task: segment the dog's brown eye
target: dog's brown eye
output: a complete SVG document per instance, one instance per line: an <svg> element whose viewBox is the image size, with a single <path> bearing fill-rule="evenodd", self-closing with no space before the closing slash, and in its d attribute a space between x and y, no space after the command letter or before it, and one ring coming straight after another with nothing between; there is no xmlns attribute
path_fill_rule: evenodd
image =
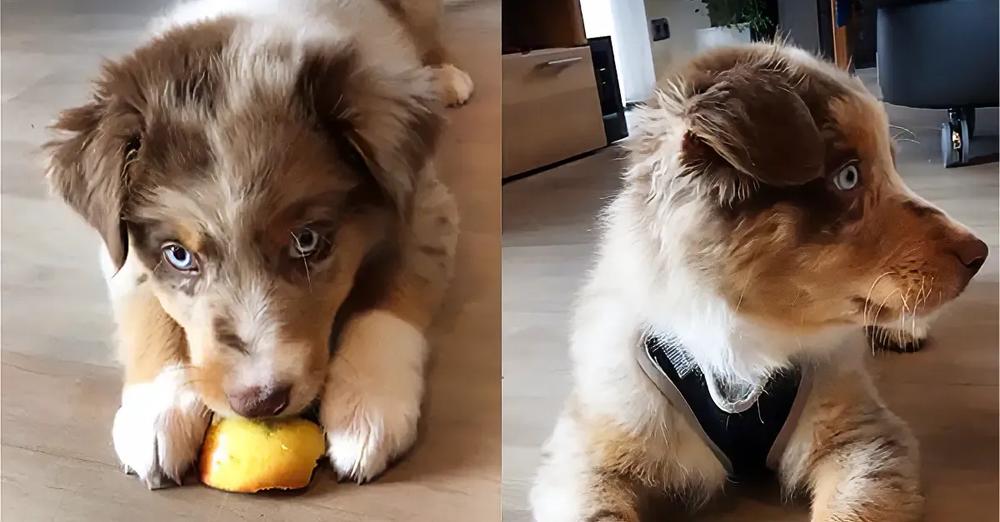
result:
<svg viewBox="0 0 1000 522"><path fill-rule="evenodd" d="M833 181L835 186L840 190L845 191L851 190L857 186L860 180L860 175L857 166L854 164L848 164L840 169L835 176Z"/></svg>
<svg viewBox="0 0 1000 522"><path fill-rule="evenodd" d="M308 228L302 228L293 233L293 242L289 246L289 255L294 258L304 258L310 256L318 249L320 242L320 236L314 231Z"/></svg>
<svg viewBox="0 0 1000 522"><path fill-rule="evenodd" d="M175 269L186 272L196 272L198 267L194 255L180 244L172 242L163 244L162 251L164 259Z"/></svg>

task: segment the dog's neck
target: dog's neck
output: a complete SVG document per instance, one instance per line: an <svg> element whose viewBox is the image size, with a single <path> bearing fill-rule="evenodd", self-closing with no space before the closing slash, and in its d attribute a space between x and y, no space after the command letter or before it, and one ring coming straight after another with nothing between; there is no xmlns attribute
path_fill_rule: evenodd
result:
<svg viewBox="0 0 1000 522"><path fill-rule="evenodd" d="M848 332L846 328L805 336L762 325L736 315L720 298L696 292L680 292L678 287L684 285L675 280L664 286L650 287L650 313L646 323L654 330L674 336L703 370L721 380L736 383L758 383L765 380L776 370L788 367L795 363L824 356L846 343Z"/></svg>
<svg viewBox="0 0 1000 522"><path fill-rule="evenodd" d="M602 268L608 270L606 277L622 285L621 274L629 274L627 294L636 300L645 325L676 337L697 361L701 368L721 379L733 382L760 382L776 370L787 367L799 360L825 356L845 344L853 327L832 328L820 333L807 335L760 323L737 313L688 262L681 246L684 237L676 231L697 229L699 212L690 206L656 210L653 204L629 202L627 195L613 203L617 208L608 213L606 241L602 249Z"/></svg>

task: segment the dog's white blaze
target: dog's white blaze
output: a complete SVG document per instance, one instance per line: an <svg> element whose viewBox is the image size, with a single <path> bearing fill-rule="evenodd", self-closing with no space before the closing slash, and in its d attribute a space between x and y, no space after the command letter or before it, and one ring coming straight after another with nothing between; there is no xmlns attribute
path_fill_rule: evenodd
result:
<svg viewBox="0 0 1000 522"><path fill-rule="evenodd" d="M270 23L245 23L237 28L224 59L232 63L228 70L232 76L226 83L227 91L225 95L226 104L229 110L235 113L241 113L252 109L255 103L254 92L291 93L300 66L303 42L312 32L320 29L315 22L303 25L298 29L289 25ZM267 49L279 45L288 45L292 56L279 56ZM337 35L336 29L329 25L321 29L328 34Z"/></svg>
<svg viewBox="0 0 1000 522"><path fill-rule="evenodd" d="M257 280L264 276L256 277L250 274L251 282L244 287L236 291L238 296L231 304L230 312L236 333L246 345L250 356L242 358L237 364L236 379L244 386L267 386L281 379L277 366L282 359L295 351L291 350L287 353L283 353L278 320L270 304L265 280Z"/></svg>

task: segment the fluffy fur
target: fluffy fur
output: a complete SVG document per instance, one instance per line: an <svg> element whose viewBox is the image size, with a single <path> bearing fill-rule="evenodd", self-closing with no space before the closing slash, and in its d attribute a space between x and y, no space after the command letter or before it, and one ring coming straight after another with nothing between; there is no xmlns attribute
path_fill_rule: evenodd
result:
<svg viewBox="0 0 1000 522"><path fill-rule="evenodd" d="M125 377L122 405L115 418L114 443L122 463L152 487L179 480L197 455L209 410L219 415L296 415L318 399L331 459L342 477L364 481L373 478L414 442L420 409L426 342L423 335L452 274L458 215L449 191L437 180L432 158L441 120L439 106L461 104L472 92L469 77L448 62L437 36L440 2L335 0L253 1L199 0L181 4L153 23L150 39L129 55L105 65L90 103L64 112L54 126L62 135L46 146L51 158L48 174L52 187L100 233L105 243L103 264L110 291ZM168 254L180 247L194 263L177 269Z"/></svg>
<svg viewBox="0 0 1000 522"><path fill-rule="evenodd" d="M885 111L858 80L800 50L779 45L756 45L714 51L699 57L673 77L639 113L639 125L628 145L630 160L622 190L604 212L604 231L596 264L579 298L571 338L574 387L545 451L530 499L536 520L543 521L638 521L640 501L649 493L674 495L696 505L724 487L727 473L702 440L642 372L635 359L637 342L645 329L669 332L682 342L705 372L730 381L762 382L772 371L796 363L813 366L814 384L780 464L779 478L786 492L811 494L815 522L917 521L921 511L916 442L904 424L884 406L864 368L864 348L851 342L860 325L924 334L916 325L961 292L986 257L986 246L966 229L908 190L897 172ZM857 171L857 185L850 185L850 167Z"/></svg>

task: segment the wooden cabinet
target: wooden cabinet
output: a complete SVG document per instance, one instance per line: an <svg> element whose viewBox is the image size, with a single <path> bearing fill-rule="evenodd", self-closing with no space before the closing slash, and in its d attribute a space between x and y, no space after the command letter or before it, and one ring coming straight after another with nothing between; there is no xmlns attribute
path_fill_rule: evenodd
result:
<svg viewBox="0 0 1000 522"><path fill-rule="evenodd" d="M503 173L505 177L554 163L605 146L606 139L591 56L589 47L579 47L542 49L522 54L504 54L502 91L503 105Z"/></svg>
<svg viewBox="0 0 1000 522"><path fill-rule="evenodd" d="M591 54L585 34L579 0L504 0L502 4L503 50L502 116L503 136L503 176L507 177L549 165L601 147L607 143Z"/></svg>
<svg viewBox="0 0 1000 522"><path fill-rule="evenodd" d="M503 54L524 52L537 49L581 46L587 44L587 40L579 0L502 0L502 49Z"/></svg>

